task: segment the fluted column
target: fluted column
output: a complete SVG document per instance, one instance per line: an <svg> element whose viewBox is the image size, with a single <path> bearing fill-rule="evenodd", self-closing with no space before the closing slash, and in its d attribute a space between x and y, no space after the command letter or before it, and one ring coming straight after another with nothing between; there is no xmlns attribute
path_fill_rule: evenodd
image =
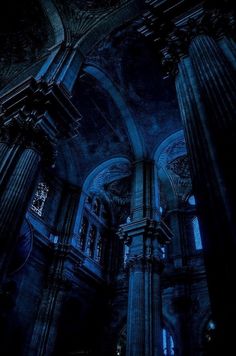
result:
<svg viewBox="0 0 236 356"><path fill-rule="evenodd" d="M31 341L27 354L31 356L39 356L52 355L55 349L55 344L57 336L58 326L58 321L61 314L64 299L66 295L66 291L71 288L71 283L69 279L66 275L65 263L71 248L71 234L78 205L79 197L77 192L68 193L68 187L65 188L66 197L61 208L61 213L58 218L57 225L59 237L59 242L52 246L52 262L48 274L46 278L47 282L46 288L44 289L39 307L38 314L35 323Z"/></svg>
<svg viewBox="0 0 236 356"><path fill-rule="evenodd" d="M203 242L205 253L205 259L209 285L209 289L214 317L216 321L218 337L216 339L223 352L232 339L230 324L231 318L236 316L235 295L231 282L234 277L235 264L234 259L236 248L235 205L235 172L232 168L232 154L236 149L236 140L235 109L236 97L235 74L217 44L210 36L202 35L194 38L189 49L189 57L182 59L179 65L179 71L176 81L177 94L186 135L186 140L191 160L193 177L193 184L198 204L200 215L200 221L203 232ZM221 285L219 289L219 280Z"/></svg>
<svg viewBox="0 0 236 356"><path fill-rule="evenodd" d="M1 177L0 180L0 239L1 250L0 257L0 274L2 279L7 272L8 264L17 239L17 235L29 204L34 189L38 174L42 151L45 149L50 157L51 152L50 143L38 128L33 118L20 113L15 116L5 121L1 128L1 138L3 142L2 151L5 155L0 164Z"/></svg>
<svg viewBox="0 0 236 356"><path fill-rule="evenodd" d="M30 345L27 354L31 356L36 356L52 355L55 347L55 342L57 335L58 324L66 291L70 286L70 282L66 277L63 269L64 265L64 261L69 251L69 245L59 243L54 246L53 256L53 260L47 280L47 287L44 289L40 303L37 317L35 323Z"/></svg>
<svg viewBox="0 0 236 356"><path fill-rule="evenodd" d="M6 154L8 150L8 146L7 143L3 142L0 142L0 162L2 162L3 158L4 160Z"/></svg>
<svg viewBox="0 0 236 356"><path fill-rule="evenodd" d="M120 237L124 239L130 246L128 259L126 264L129 271L127 330L127 345L126 356L162 356L161 321L162 316L161 299L160 276L163 266L159 246L159 242L169 241L171 234L170 230L159 220L155 204L157 200L155 196L154 167L154 162L150 161L140 161L135 163L135 168L133 186L133 191L131 213L131 222L121 226L119 231Z"/></svg>
<svg viewBox="0 0 236 356"><path fill-rule="evenodd" d="M233 342L234 338L230 322L236 318L236 292L232 283L236 268L235 260L236 250L236 200L235 187L236 175L233 162L233 154L236 150L236 86L235 63L235 19L233 9L223 7L220 9L210 9L206 11L198 18L190 18L183 27L177 26L173 23L166 24L164 20L160 27L161 20L156 15L155 9L150 10L146 17L146 24L139 31L153 39L162 58L162 63L168 76L173 74L176 78L176 88L189 156L194 190L199 210L209 290L213 313L216 324L217 342L215 352L222 354L234 348Z"/></svg>
<svg viewBox="0 0 236 356"><path fill-rule="evenodd" d="M14 249L14 244L12 244L11 237L17 233L22 217L22 212L25 212L31 197L38 171L38 167L40 160L40 156L38 152L31 149L25 149L20 156L15 168L14 169L0 200L0 226L1 246L4 250L1 257L1 263L0 268L3 269L6 261L4 257L8 256L9 250L8 251L9 243Z"/></svg>

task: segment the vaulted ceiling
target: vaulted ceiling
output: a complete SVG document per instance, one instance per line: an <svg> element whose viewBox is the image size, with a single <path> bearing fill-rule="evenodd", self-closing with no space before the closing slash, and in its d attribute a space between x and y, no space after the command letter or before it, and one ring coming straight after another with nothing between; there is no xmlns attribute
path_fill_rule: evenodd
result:
<svg viewBox="0 0 236 356"><path fill-rule="evenodd" d="M181 129L181 124L175 91L174 81L169 79L163 80L163 74L158 63L158 56L153 45L143 38L137 31L137 23L136 18L120 25L106 35L96 44L98 34L93 34L96 38L87 55L82 69L73 91L73 101L83 116L78 136L59 145L55 173L61 177L76 185L82 185L85 178L95 167L106 160L116 157L126 157L131 161L142 156L153 158L157 147L170 135ZM58 11L65 31L65 40L71 44L79 43L82 37L89 32L92 25L102 22L118 9L120 5L130 4L129 10L131 14L126 18L132 18L132 9L141 15L141 7L144 1L121 0L94 1L74 0L56 0L52 2L54 9L49 15L48 1L42 0L23 0L19 3L15 0L9 0L5 15L0 24L1 32L0 39L3 45L0 49L0 55L1 85L3 86L21 72L35 75L49 54L48 49L55 44L56 18L54 11ZM92 67L104 74L107 81L106 85L87 68ZM116 25L115 15L109 19Z"/></svg>

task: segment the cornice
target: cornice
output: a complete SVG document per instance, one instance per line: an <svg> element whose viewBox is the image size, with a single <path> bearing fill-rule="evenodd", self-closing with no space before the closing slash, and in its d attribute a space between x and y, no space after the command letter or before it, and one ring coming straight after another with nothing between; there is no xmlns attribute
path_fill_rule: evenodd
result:
<svg viewBox="0 0 236 356"><path fill-rule="evenodd" d="M50 132L52 130L52 126L56 127L58 137L65 139L75 136L78 132L79 122L82 117L78 110L71 101L71 97L63 87L64 86L53 83L47 83L41 80L37 81L32 77L30 77L4 94L0 98L0 118L1 122L5 122L10 116L14 115L21 110L26 114L34 112L41 121L42 126L46 125L45 130Z"/></svg>

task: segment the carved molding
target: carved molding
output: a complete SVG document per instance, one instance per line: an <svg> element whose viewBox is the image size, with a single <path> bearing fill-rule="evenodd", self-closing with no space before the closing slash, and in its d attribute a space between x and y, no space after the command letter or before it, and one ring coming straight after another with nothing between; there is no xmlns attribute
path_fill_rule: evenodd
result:
<svg viewBox="0 0 236 356"><path fill-rule="evenodd" d="M126 267L131 271L129 272L138 271L151 271L155 272L160 273L163 271L164 265L163 261L160 259L151 255L150 256L146 256L141 255L137 256L134 256L128 259Z"/></svg>
<svg viewBox="0 0 236 356"><path fill-rule="evenodd" d="M183 179L190 179L189 160L187 155L183 155L181 156L176 158L170 162L168 163L167 168L169 170L176 175Z"/></svg>
<svg viewBox="0 0 236 356"><path fill-rule="evenodd" d="M144 14L142 26L137 30L146 37L150 38L154 43L157 50L160 56L161 63L166 76L175 76L178 72L178 64L181 58L189 54L188 53L189 45L196 36L201 35L209 35L217 39L225 35L234 38L235 36L235 17L233 11L220 11L219 9L205 10L202 15L197 18L192 18L190 17L185 25L179 26L164 17L162 13L157 13L156 9L151 7L149 11Z"/></svg>
<svg viewBox="0 0 236 356"><path fill-rule="evenodd" d="M42 156L43 162L48 165L52 165L54 163L56 155L56 151L55 147L56 143L46 134L38 124L38 118L36 112L31 112L27 114L22 110L17 114L3 122L0 128L0 141L5 142L11 145L17 144L25 148L29 148L38 151Z"/></svg>
<svg viewBox="0 0 236 356"><path fill-rule="evenodd" d="M132 239L136 236L143 234L145 238L157 239L161 244L165 244L170 242L172 240L173 234L166 224L162 221L158 221L146 218L134 221L121 225L117 233L119 237L129 244Z"/></svg>
<svg viewBox="0 0 236 356"><path fill-rule="evenodd" d="M103 20L103 17L112 12L115 8L120 6L122 2L121 0L95 0L87 1L83 0L81 1L57 0L56 3L60 13L66 29L67 37L68 41L74 44L88 32L97 23Z"/></svg>
<svg viewBox="0 0 236 356"><path fill-rule="evenodd" d="M50 141L57 141L57 139L67 139L76 136L78 133L79 122L82 116L72 102L70 96L58 85L54 83L48 84L43 81L37 81L33 78L29 78L0 97L1 110L0 115L0 126L10 129L9 125L13 124L18 125L21 131L24 130L29 131L30 127L36 132L39 128L45 135L50 137Z"/></svg>

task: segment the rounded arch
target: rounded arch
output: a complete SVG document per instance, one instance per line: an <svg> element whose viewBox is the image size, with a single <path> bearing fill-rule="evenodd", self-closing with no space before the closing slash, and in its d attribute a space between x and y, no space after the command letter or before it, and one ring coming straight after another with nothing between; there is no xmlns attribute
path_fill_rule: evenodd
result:
<svg viewBox="0 0 236 356"><path fill-rule="evenodd" d="M83 213L84 206L86 198L88 195L89 189L97 176L103 172L104 172L110 168L115 165L129 165L131 164L129 160L125 157L117 157L105 161L100 164L94 169L90 172L84 182L82 187L80 199L78 209L76 216L74 227L74 234L77 234L80 226ZM122 175L125 176L125 173Z"/></svg>
<svg viewBox="0 0 236 356"><path fill-rule="evenodd" d="M157 170L157 175L156 180L162 181L162 182L167 190L172 193L167 195L172 199L169 202L169 208L175 208L175 205L178 205L178 200L180 195L186 196L185 190L189 191L189 184L191 184L188 177L182 176L183 172L177 170L181 167L181 157L184 161L184 166L187 171L188 163L183 159L187 159L186 154L187 154L184 136L183 130L180 130L167 137L156 149L154 153L154 159L156 164Z"/></svg>
<svg viewBox="0 0 236 356"><path fill-rule="evenodd" d="M45 14L47 17L51 25L54 35L54 36L55 41L54 46L60 45L59 44L64 41L65 37L65 33L64 28L59 12L58 12L56 7L52 1L53 0L40 0L40 2Z"/></svg>
<svg viewBox="0 0 236 356"><path fill-rule="evenodd" d="M82 27L82 33L78 33L79 40L75 43L70 44L68 43L64 46L58 46L57 50L53 49L38 74L36 79L43 77L48 81L55 80L58 84L62 84L67 91L71 93L78 78L79 73L86 57L93 47L103 39L110 33L124 24L129 22L138 16L141 15L144 7L144 2L142 1L131 0L122 2L120 5L100 14L100 18L86 16L87 25ZM55 30L57 25L60 29L57 34L57 39L63 40L62 43L66 41L66 35L70 38L70 34L65 33L60 14L55 7L56 16L54 20L53 12L49 9L48 14L52 22L54 22ZM56 60L57 54L61 58ZM50 0L51 9L53 5ZM53 70L51 67L52 64Z"/></svg>
<svg viewBox="0 0 236 356"><path fill-rule="evenodd" d="M145 155L144 148L144 144L139 133L133 118L129 109L122 95L119 90L113 82L106 73L99 68L94 66L89 65L84 68L85 72L95 78L100 84L103 89L107 91L112 98L119 110L127 130L134 153L136 160L142 159Z"/></svg>
<svg viewBox="0 0 236 356"><path fill-rule="evenodd" d="M160 157L168 148L179 142L185 142L183 130L178 130L178 131L174 133L169 136L155 149L153 159L154 157L155 162L159 162L160 158ZM185 145L181 145L181 146L183 153L186 153L186 150ZM165 157L166 157L165 155L163 158L162 156L162 162Z"/></svg>

